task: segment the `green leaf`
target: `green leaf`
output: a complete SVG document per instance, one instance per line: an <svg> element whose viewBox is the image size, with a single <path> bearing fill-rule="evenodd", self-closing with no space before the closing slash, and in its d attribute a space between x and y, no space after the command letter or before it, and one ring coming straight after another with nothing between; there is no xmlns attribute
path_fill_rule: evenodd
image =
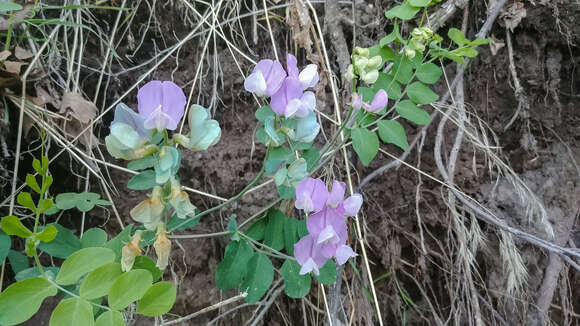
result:
<svg viewBox="0 0 580 326"><path fill-rule="evenodd" d="M379 72L379 76L377 80L373 86L374 91L378 93L378 90L382 89L386 91L389 99L397 100L402 97L401 86L398 81L394 80L392 75L381 72Z"/></svg>
<svg viewBox="0 0 580 326"><path fill-rule="evenodd" d="M264 121L264 129L266 133L269 137L271 142L274 147L277 147L281 145L285 142L285 138L283 134L275 129L274 122L274 118L272 117L267 117Z"/></svg>
<svg viewBox="0 0 580 326"><path fill-rule="evenodd" d="M467 45L470 46L477 46L481 45L488 44L492 41L491 40L490 38L486 38L484 39L476 39L472 41Z"/></svg>
<svg viewBox="0 0 580 326"><path fill-rule="evenodd" d="M395 22L394 26L393 31L389 34L381 39L379 43L380 46L383 47L387 46L394 41L396 41L399 43L403 43L405 42L400 34L399 27Z"/></svg>
<svg viewBox="0 0 580 326"><path fill-rule="evenodd" d="M412 101L418 104L429 104L434 102L438 100L439 96L435 93L426 85L420 82L414 82L408 86L406 90L409 97Z"/></svg>
<svg viewBox="0 0 580 326"><path fill-rule="evenodd" d="M284 246L284 226L286 219L284 213L278 210L271 210L268 214L268 223L266 227L264 238L264 244L270 247L275 250L280 251Z"/></svg>
<svg viewBox="0 0 580 326"><path fill-rule="evenodd" d="M247 240L243 239L239 241L231 241L226 247L224 258L218 265L216 271L216 282L218 287L222 290L229 290L239 286L247 272L248 262L254 254L254 252Z"/></svg>
<svg viewBox="0 0 580 326"><path fill-rule="evenodd" d="M38 213L42 214L43 213L51 209L54 205L53 200L49 198L47 199L41 199L39 200L38 209Z"/></svg>
<svg viewBox="0 0 580 326"><path fill-rule="evenodd" d="M17 251L13 250L10 250L7 256L9 262L14 273L14 274L18 274L19 272L28 268L29 266L29 262L27 257L21 253Z"/></svg>
<svg viewBox="0 0 580 326"><path fill-rule="evenodd" d="M0 2L0 12L17 11L21 10L24 8L19 4L8 1L2 1L4 2Z"/></svg>
<svg viewBox="0 0 580 326"><path fill-rule="evenodd" d="M431 0L408 0L408 4L415 7L424 7L428 6L431 2Z"/></svg>
<svg viewBox="0 0 580 326"><path fill-rule="evenodd" d="M24 269L17 273L14 277L16 281L21 281L27 279L39 277L43 276L41 272L39 271L38 267L31 267L33 268L28 268ZM43 267L44 272L50 279L54 279L58 273L59 269L59 267Z"/></svg>
<svg viewBox="0 0 580 326"><path fill-rule="evenodd" d="M155 282L160 279L163 273L156 265L156 262L154 261L150 258L146 256L137 256L133 265L133 269L143 269L148 271L152 274L153 282Z"/></svg>
<svg viewBox="0 0 580 326"><path fill-rule="evenodd" d="M53 177L49 175L47 176L46 176L44 184L42 186L41 193L44 193L49 189L53 182Z"/></svg>
<svg viewBox="0 0 580 326"><path fill-rule="evenodd" d="M72 231L58 224L51 224L56 227L57 231L57 236L51 242L47 243L41 242L38 246L39 249L48 254L57 258L66 259L73 253L80 249L81 249L81 241L76 237Z"/></svg>
<svg viewBox="0 0 580 326"><path fill-rule="evenodd" d="M110 240L104 246L111 249L115 252L116 256L115 261L120 261L121 257L121 252L122 248L126 243L130 241L131 237L131 232L133 228L133 224L130 224L123 229L117 236Z"/></svg>
<svg viewBox="0 0 580 326"><path fill-rule="evenodd" d="M80 298L75 297L62 300L54 310L50 318L49 326L66 326L75 325L92 326L94 325L93 312L92 307L90 303Z"/></svg>
<svg viewBox="0 0 580 326"><path fill-rule="evenodd" d="M11 237L2 231L0 231L0 264L2 264L8 255L10 251L11 245Z"/></svg>
<svg viewBox="0 0 580 326"><path fill-rule="evenodd" d="M76 207L77 199L77 193L62 193L58 195L55 197L56 205L59 209L64 210L70 209Z"/></svg>
<svg viewBox="0 0 580 326"><path fill-rule="evenodd" d="M357 90L358 94L362 96L364 102L371 103L377 91L372 88L366 87L358 87Z"/></svg>
<svg viewBox="0 0 580 326"><path fill-rule="evenodd" d="M22 223L18 217L11 215L9 216L5 216L0 222L0 226L5 233L9 235L13 235L17 236L21 238L27 238L32 235L32 231L25 227Z"/></svg>
<svg viewBox="0 0 580 326"><path fill-rule="evenodd" d="M368 166L369 164L378 152L379 146L379 141L377 135L373 132L366 129L361 128L357 128L352 130L351 135L352 140L352 144L356 152L364 166Z"/></svg>
<svg viewBox="0 0 580 326"><path fill-rule="evenodd" d="M20 192L17 197L17 201L20 205L24 206L33 212L36 212L36 207L33 201L30 193L26 192Z"/></svg>
<svg viewBox="0 0 580 326"><path fill-rule="evenodd" d="M145 293L152 286L152 276L150 272L142 269L136 269L123 274L114 281L109 291L108 298L109 305L112 309L119 310L126 308L129 304L142 298Z"/></svg>
<svg viewBox="0 0 580 326"><path fill-rule="evenodd" d="M319 270L319 275L315 275L315 277L321 284L330 285L335 283L337 276L337 267L335 263L332 259L328 259L324 266Z"/></svg>
<svg viewBox="0 0 580 326"><path fill-rule="evenodd" d="M382 60L381 59L381 64L376 68L380 70L384 65L387 62L395 60L396 56L391 48L387 46L375 45L369 48L369 58L375 57L376 56L380 56Z"/></svg>
<svg viewBox="0 0 580 326"><path fill-rule="evenodd" d="M85 231L81 237L81 244L82 248L95 247L103 247L107 240L107 233L103 230L99 228L92 228Z"/></svg>
<svg viewBox="0 0 580 326"><path fill-rule="evenodd" d="M472 48L468 47L463 47L465 48L460 48L453 51L453 53L459 56L471 58L475 58L478 54L478 51Z"/></svg>
<svg viewBox="0 0 580 326"><path fill-rule="evenodd" d="M406 4L398 5L385 12L385 15L388 19L399 18L403 20L408 20L412 19L415 15L420 9L421 8L414 7L409 5L405 3Z"/></svg>
<svg viewBox="0 0 580 326"><path fill-rule="evenodd" d="M281 269L281 273L285 283L285 286L284 290L287 296L293 298L301 298L305 296L310 292L311 282L311 277L309 274L301 275L299 274L301 267L297 262L293 260L287 259L284 263Z"/></svg>
<svg viewBox="0 0 580 326"><path fill-rule="evenodd" d="M247 275L242 285L241 289L249 294L245 299L247 303L253 304L259 301L267 291L273 281L274 273L274 268L269 258L265 255L261 253L256 253L250 260L247 266Z"/></svg>
<svg viewBox="0 0 580 326"><path fill-rule="evenodd" d="M169 222L167 224L167 229L170 230L183 230L195 227L199 222L200 221L200 217L195 217L186 219L187 223L184 223L184 219L180 219L177 215L178 214L174 214L171 218ZM198 211L196 211L196 214L198 214Z"/></svg>
<svg viewBox="0 0 580 326"><path fill-rule="evenodd" d="M127 166L128 169L135 171L147 169L153 167L159 158L157 154L153 154L136 160L130 161Z"/></svg>
<svg viewBox="0 0 580 326"><path fill-rule="evenodd" d="M276 115L269 105L268 105L260 107L255 113L255 118L263 124L264 124L266 119L267 118L272 117L270 118L275 118Z"/></svg>
<svg viewBox="0 0 580 326"><path fill-rule="evenodd" d="M58 231L54 225L48 225L39 233L35 235L36 239L47 243L53 241L56 236L58 232Z"/></svg>
<svg viewBox="0 0 580 326"><path fill-rule="evenodd" d="M463 46L470 42L464 35L462 31L456 28L450 28L448 32L448 37L455 43L460 46Z"/></svg>
<svg viewBox="0 0 580 326"><path fill-rule="evenodd" d="M214 145L218 142L221 136L221 129L218 122L215 120L211 119L209 111L200 105L195 104L191 106L188 119L190 130L189 138L190 140L189 149L196 151L205 150Z"/></svg>
<svg viewBox="0 0 580 326"><path fill-rule="evenodd" d="M404 118L419 125L424 125L428 124L431 120L430 115L424 110L420 108L411 101L409 100L404 100L396 104L396 111Z"/></svg>
<svg viewBox="0 0 580 326"><path fill-rule="evenodd" d="M297 226L297 230L299 237L300 238L301 238L309 234L306 223L306 220L304 219L300 220L298 220Z"/></svg>
<svg viewBox="0 0 580 326"><path fill-rule="evenodd" d="M317 148L313 147L311 147L311 148L304 151L302 153L301 157L306 160L307 166L307 170L308 172L312 172L317 165L320 158L320 153Z"/></svg>
<svg viewBox="0 0 580 326"><path fill-rule="evenodd" d="M281 185L276 188L281 199L291 199L295 198L295 187L292 187L284 185Z"/></svg>
<svg viewBox="0 0 580 326"><path fill-rule="evenodd" d="M64 261L58 274L55 281L57 284L64 285L70 285L76 283L81 276L94 270L97 268L114 261L115 257L115 253L111 249L99 247L83 248L74 253Z"/></svg>
<svg viewBox="0 0 580 326"><path fill-rule="evenodd" d="M99 316L96 320L94 326L126 326L126 324L123 318L123 314L118 311L112 310L108 310L99 315Z"/></svg>
<svg viewBox="0 0 580 326"><path fill-rule="evenodd" d="M265 173L268 175L272 175L276 173L280 167L288 161L294 158L293 153L290 149L284 146L280 146L272 149L269 151L265 165Z"/></svg>
<svg viewBox="0 0 580 326"><path fill-rule="evenodd" d="M151 317L160 316L170 311L176 299L176 288L171 282L159 282L150 287L145 294L142 299L138 301L137 310L140 314Z"/></svg>
<svg viewBox="0 0 580 326"><path fill-rule="evenodd" d="M284 226L284 246L286 253L292 256L294 255L294 245L298 240L298 233L297 229L298 225L298 221L294 218L286 218Z"/></svg>
<svg viewBox="0 0 580 326"><path fill-rule="evenodd" d="M41 188L40 188L34 175L30 174L27 174L26 179L26 184L33 190L37 193L40 194L42 193Z"/></svg>
<svg viewBox="0 0 580 326"><path fill-rule="evenodd" d="M146 190L152 188L157 185L156 180L156 174L154 170L146 170L138 174L133 177L128 181L127 188L135 190Z"/></svg>
<svg viewBox="0 0 580 326"><path fill-rule="evenodd" d="M442 71L440 67L432 63L425 63L420 66L416 71L416 75L419 80L424 83L429 84L433 84L437 82L442 74Z"/></svg>
<svg viewBox="0 0 580 326"><path fill-rule="evenodd" d="M7 287L0 295L0 324L5 325L14 325L22 323L27 320L35 314L44 300L48 297L56 295L57 291L56 287L46 280L42 278L32 278L14 283Z"/></svg>
<svg viewBox="0 0 580 326"><path fill-rule="evenodd" d="M42 175L43 173L41 164L40 160L39 160L35 158L32 163L32 166L33 168L37 173Z"/></svg>
<svg viewBox="0 0 580 326"><path fill-rule="evenodd" d="M96 299L101 297L107 295L114 281L123 273L121 267L120 263L114 262L104 265L90 272L80 285L79 295L88 300Z"/></svg>
<svg viewBox="0 0 580 326"><path fill-rule="evenodd" d="M393 67L394 76L396 80L403 84L408 84L413 78L413 64L405 55L401 56L400 55L400 59L396 61Z"/></svg>
<svg viewBox="0 0 580 326"><path fill-rule="evenodd" d="M103 313L98 317L96 321L95 326L126 326L122 314L117 311L111 310Z"/></svg>
<svg viewBox="0 0 580 326"><path fill-rule="evenodd" d="M394 120L380 120L378 124L379 135L382 141L386 143L391 143L396 145L405 151L409 149L408 141L404 129L400 123Z"/></svg>
<svg viewBox="0 0 580 326"><path fill-rule="evenodd" d="M246 235L254 240L259 241L263 239L264 238L265 230L267 222L267 218L261 218L252 224L245 233Z"/></svg>

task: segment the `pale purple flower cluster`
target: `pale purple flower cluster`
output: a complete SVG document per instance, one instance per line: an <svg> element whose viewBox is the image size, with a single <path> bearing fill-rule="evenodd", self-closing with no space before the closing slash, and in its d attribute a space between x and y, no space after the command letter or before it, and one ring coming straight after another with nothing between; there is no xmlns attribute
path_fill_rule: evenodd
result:
<svg viewBox="0 0 580 326"><path fill-rule="evenodd" d="M342 265L351 257L358 256L346 243L348 235L345 217L354 216L358 213L363 201L362 196L357 193L344 200L345 190L345 182L334 181L331 191L329 193L324 182L320 179L306 178L296 186L296 198L295 207L309 213L313 212L306 221L309 234L298 241L294 247L294 254L301 267L300 274L314 272L317 276L321 267L325 264L327 260L334 257L338 264Z"/></svg>
<svg viewBox="0 0 580 326"><path fill-rule="evenodd" d="M302 118L307 116L316 106L316 101L315 94L311 91L304 91L307 89L315 86L319 79L316 65L312 64L306 66L300 73L297 66L297 58L288 53L286 62L287 68L287 73L279 62L268 59L260 60L253 70L253 72L244 80L244 88L248 91L262 97L267 96L271 97L270 105L274 112L279 115L283 115L287 118L295 117Z"/></svg>
<svg viewBox="0 0 580 326"><path fill-rule="evenodd" d="M137 96L138 102L138 110L140 115L145 119L144 126L147 129L156 129L160 131L167 129L170 130L175 130L179 122L183 117L186 103L186 98L181 88L171 81L159 81L155 80L149 82L139 89Z"/></svg>

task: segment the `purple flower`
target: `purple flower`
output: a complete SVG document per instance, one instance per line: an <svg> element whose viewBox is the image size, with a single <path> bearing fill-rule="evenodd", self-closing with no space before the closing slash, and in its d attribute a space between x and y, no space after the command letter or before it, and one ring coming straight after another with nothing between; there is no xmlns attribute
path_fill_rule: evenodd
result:
<svg viewBox="0 0 580 326"><path fill-rule="evenodd" d="M306 221L307 229L309 234L298 242L294 249L295 255L302 268L300 273L303 274L312 271L316 273L326 260L334 257L338 263L342 265L351 257L357 256L352 249L346 245L348 238L348 232L345 217L356 215L360 209L363 200L361 194L354 194L345 200L345 182L334 181L330 194L321 179L306 178L297 185L295 207L310 212L314 212ZM320 257L324 257L324 261L320 262Z"/></svg>
<svg viewBox="0 0 580 326"><path fill-rule="evenodd" d="M286 73L279 62L268 59L265 59L258 62L253 71L244 81L244 88L248 91L260 96L271 96L279 90L286 76Z"/></svg>
<svg viewBox="0 0 580 326"><path fill-rule="evenodd" d="M294 251L296 259L301 266L300 275L303 275L308 273L313 272L317 275L319 274L319 270L326 262L327 258L322 255L320 248L316 243L314 239L311 235L307 235L298 241L294 246Z"/></svg>
<svg viewBox="0 0 580 326"><path fill-rule="evenodd" d="M179 122L183 116L186 102L186 98L181 88L171 81L150 81L139 89L137 97L138 101L138 110L140 115L144 117L144 127L147 129L156 129L160 131L166 129L175 130Z"/></svg>
<svg viewBox="0 0 580 326"><path fill-rule="evenodd" d="M388 97L386 91L381 88L375 95L372 102L370 104L363 102L361 95L355 95L353 99L352 105L355 110L359 110L362 106L366 110L370 112L376 113L380 111L387 106L388 102Z"/></svg>
<svg viewBox="0 0 580 326"><path fill-rule="evenodd" d="M293 55L287 54L287 66L288 74L279 90L271 96L271 108L279 115L284 115L287 119L294 116L302 118L307 116L309 112L313 111L316 106L316 99L314 93L310 91L303 92L307 88L315 86L319 79L316 65L308 65L302 72L298 72L297 61Z"/></svg>
<svg viewBox="0 0 580 326"><path fill-rule="evenodd" d="M301 209L308 213L314 211L320 211L324 206L327 200L329 195L325 184L320 179L306 178L299 183L296 187L296 197L295 206L297 209Z"/></svg>

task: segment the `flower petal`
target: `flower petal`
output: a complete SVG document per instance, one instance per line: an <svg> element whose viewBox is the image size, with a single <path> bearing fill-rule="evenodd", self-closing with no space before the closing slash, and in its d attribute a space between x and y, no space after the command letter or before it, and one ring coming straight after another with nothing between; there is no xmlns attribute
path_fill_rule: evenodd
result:
<svg viewBox="0 0 580 326"><path fill-rule="evenodd" d="M300 99L302 95L302 89L299 80L289 77L283 80L282 85L276 93L271 96L271 100L270 104L274 112L275 112L279 115L284 115L288 104L292 99Z"/></svg>
<svg viewBox="0 0 580 326"><path fill-rule="evenodd" d="M297 259L298 263L302 265L305 264L308 259L312 257L312 252L314 244L314 239L311 235L307 235L299 240L298 242L294 244L294 255Z"/></svg>
<svg viewBox="0 0 580 326"><path fill-rule="evenodd" d="M328 192L324 183L321 179L306 178L299 183L296 187L296 197L295 206L297 209L301 209L308 213L314 211L320 211L324 206L328 197Z"/></svg>
<svg viewBox="0 0 580 326"><path fill-rule="evenodd" d="M346 245L342 245L337 248L335 255L337 261L339 265L343 265L349 258L358 256L352 249L352 248Z"/></svg>
<svg viewBox="0 0 580 326"><path fill-rule="evenodd" d="M355 110L359 110L362 106L363 104L363 100L362 95L356 94L355 95L354 93L352 102L352 106Z"/></svg>
<svg viewBox="0 0 580 326"><path fill-rule="evenodd" d="M345 216L354 216L357 214L361 207L363 202L363 199L361 195L357 193L356 193L351 196L345 200L343 201L342 205L344 209L344 212Z"/></svg>
<svg viewBox="0 0 580 326"><path fill-rule="evenodd" d="M296 116L301 118L305 117L311 112L315 110L316 106L316 98L314 93L310 91L308 91L303 93L301 100L302 105L300 109L296 112Z"/></svg>
<svg viewBox="0 0 580 326"><path fill-rule="evenodd" d="M291 54L287 54L287 59L286 64L287 66L288 76L291 77L298 79L299 77L299 72L297 66L297 60L295 56Z"/></svg>
<svg viewBox="0 0 580 326"><path fill-rule="evenodd" d="M301 71L298 77L302 85L303 89L307 89L308 88L313 87L318 83L319 79L319 75L317 71L317 65L313 64L309 64Z"/></svg>
<svg viewBox="0 0 580 326"><path fill-rule="evenodd" d="M330 193L329 197L326 203L329 206L334 208L338 207L340 203L344 200L345 190L345 184L344 182L340 182L335 180L333 183L332 189Z"/></svg>
<svg viewBox="0 0 580 326"><path fill-rule="evenodd" d="M167 114L171 118L169 124L165 127L170 130L175 130L179 122L183 117L185 109L186 101L187 101L184 93L181 87L180 87L171 81L165 81L162 83L163 91L163 99L162 108L163 112Z"/></svg>
<svg viewBox="0 0 580 326"><path fill-rule="evenodd" d="M177 127L177 122L173 120L171 116L162 111L162 107L160 106L153 111L151 113L146 119L143 126L147 129L156 129L160 131L165 129L169 129L173 130ZM173 125L173 129L169 128Z"/></svg>
<svg viewBox="0 0 580 326"><path fill-rule="evenodd" d="M282 66L278 61L274 61L269 59L266 59L259 61L255 68L254 67L253 73L260 71L264 79L266 84L266 88L265 95L271 96L277 92L281 87L283 82L286 77L286 72Z"/></svg>
<svg viewBox="0 0 580 326"><path fill-rule="evenodd" d="M382 89L380 89L375 95L373 100L371 104L369 105L365 103L364 105L365 109L365 110L376 113L385 108L388 102L388 97L386 91Z"/></svg>
<svg viewBox="0 0 580 326"><path fill-rule="evenodd" d="M267 85L263 75L260 70L254 72L247 77L244 82L244 89L256 95L261 97L266 95Z"/></svg>
<svg viewBox="0 0 580 326"><path fill-rule="evenodd" d="M152 112L163 104L163 86L161 81L154 80L146 83L143 87L139 88L137 96L138 104L138 110L140 115L147 119L148 119Z"/></svg>

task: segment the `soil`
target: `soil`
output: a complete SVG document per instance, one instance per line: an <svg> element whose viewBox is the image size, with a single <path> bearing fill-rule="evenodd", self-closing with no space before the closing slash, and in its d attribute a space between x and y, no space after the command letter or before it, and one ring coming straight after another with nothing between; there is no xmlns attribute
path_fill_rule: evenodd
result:
<svg viewBox="0 0 580 326"><path fill-rule="evenodd" d="M493 146L501 146L494 152L509 165L543 205L554 231L553 241L567 247L580 246L580 167L580 140L579 79L580 5L571 1L536 1L523 2L527 14L513 31L512 38L516 71L529 102L529 111L523 110L509 129L504 129L516 112L518 100L514 92L507 47L500 48L494 55L486 45L479 48L479 56L469 65L465 75L465 99L471 123L485 123ZM454 261L456 231L446 202L447 192L439 183L403 166L380 175L360 190L366 200L361 218L370 261L380 307L386 324L437 325L433 308L443 319L454 318L452 309L466 297L451 290L456 285ZM256 126L254 100L243 90L243 79L226 45L220 40L215 59L212 50L204 57L203 88L196 87L193 98L208 107L212 100L213 71L218 69L217 94L212 110L222 129L221 142L204 152L184 152L180 174L183 185L228 198L234 196L259 172L265 148L250 137ZM539 325L545 321L532 313L542 293L546 269L553 257L546 251L518 238L514 240L528 274L525 282L516 293L506 295L509 274L502 259L501 232L466 211L463 216L468 227L481 229L484 240L474 253L475 287L480 293L480 308L486 325ZM178 284L178 297L172 313L182 316L194 312L237 294L218 290L215 284L215 271L228 241L226 237L176 241L171 258L171 267L164 276ZM464 141L456 169L455 182L466 194L477 199L508 224L543 238L548 238L539 222L529 216L510 179L498 173L479 149ZM176 1L175 5L157 4L160 24L148 32L130 65L137 65L151 58L158 46L165 47L186 35L191 28ZM558 325L580 325L580 273L565 264L553 289L549 317ZM204 233L223 231L232 214L240 222L278 198L274 186L270 183L217 213L206 216L191 232ZM150 79L172 79L189 91L203 48L199 38L184 44L177 60L167 60L151 75ZM350 267L345 268L347 284L342 287L348 314L355 306L354 325L374 325L376 321L371 303L364 294L363 284L369 284L359 259L357 273ZM381 13L392 6L391 1L376 1L372 4L358 1L357 10L361 13L357 25L357 43L362 46L371 46L391 28ZM301 302L281 296L263 319L263 325L302 325ZM128 190L125 186L131 175L111 168L110 176L119 190L114 200L125 223L130 223L129 210L144 198L144 192ZM420 153L414 150L405 161L440 180L433 154L437 120L429 129ZM106 102L110 102L135 82L150 65L112 79ZM485 3L470 2L467 38L472 39L486 18ZM285 53L293 43L291 34L284 23L272 20L279 53ZM367 167L363 167L351 153L351 164L356 166L359 180L392 160L381 154ZM259 44L252 48L253 59L273 56L267 31L259 30ZM235 311L222 320L221 325L241 325L255 313L253 306ZM69 173L70 162L63 158L54 166L65 181L57 187L71 191L65 184L75 184L77 179ZM332 116L331 89L327 86L318 90L319 109ZM54 302L50 301L27 325L46 325ZM183 325L205 325L232 305L202 315ZM490 33L498 45L506 41L506 29L501 16ZM449 154L457 129L448 122L442 151ZM202 210L215 206L219 201L193 194L190 199ZM347 42L351 42L350 6L342 6L345 21L341 22ZM458 11L439 33L445 36L447 27L461 27L461 15ZM86 74L83 84L84 91L92 95L96 75ZM338 179L346 178L339 156L330 170ZM148 16L140 7L132 34L139 35L138 25L145 23ZM251 44L251 19L245 19L240 23ZM316 57L318 53L299 50L299 62ZM119 229L112 217L104 227L111 233L118 233ZM407 123L404 128L411 139L421 129ZM455 64L445 64L448 81L453 79L456 69ZM312 289L310 301L323 307L318 291ZM103 139L112 116L106 116L99 137ZM103 225L105 221L101 215L93 215L90 224ZM239 33L239 26L226 26L224 34ZM443 81L434 87L440 95L447 89ZM123 102L135 108L135 93ZM392 146L384 146L396 156L403 153ZM467 325L466 319L459 318L450 324ZM137 319L135 325L154 325L149 321ZM251 68L246 60L240 68L247 73ZM65 217L64 223L79 224L74 219ZM117 71L122 68L115 60L111 70ZM132 51L120 47L121 57ZM339 69L331 49L332 66ZM312 312L322 325L324 316ZM113 15L99 18L115 21ZM215 60L219 66L208 68ZM321 19L325 12L318 7ZM242 40L235 43L244 49Z"/></svg>

